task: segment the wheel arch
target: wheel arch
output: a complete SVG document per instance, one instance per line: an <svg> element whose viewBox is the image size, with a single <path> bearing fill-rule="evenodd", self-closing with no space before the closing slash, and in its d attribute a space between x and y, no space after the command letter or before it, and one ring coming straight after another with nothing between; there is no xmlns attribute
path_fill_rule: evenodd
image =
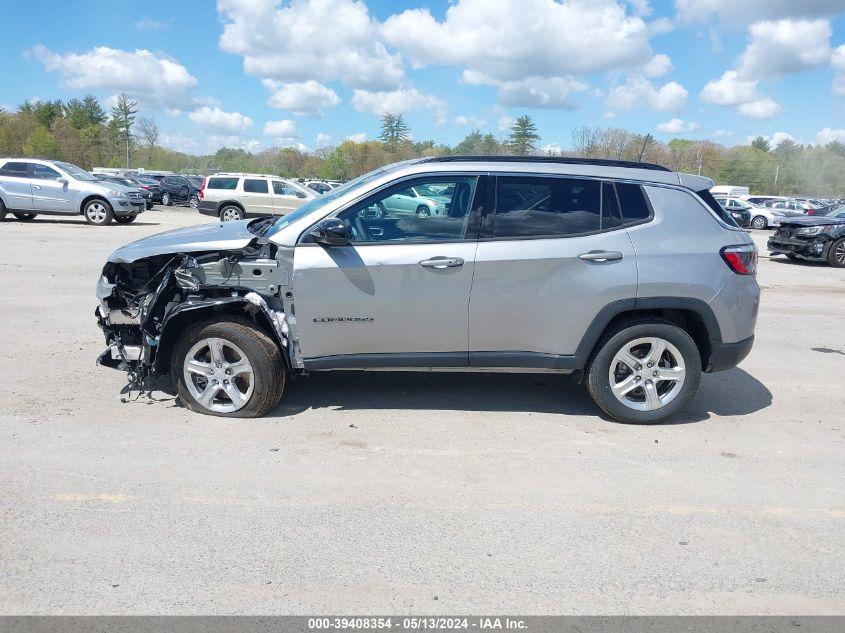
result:
<svg viewBox="0 0 845 633"><path fill-rule="evenodd" d="M291 370L290 359L287 353L288 342L286 337L277 330L266 306L257 305L243 296L236 297L222 297L182 303L169 312L162 325L162 329L156 349L156 354L153 364L155 374L159 376L169 373L172 350L180 335L193 324L206 319L222 319L228 316L249 320L261 331L275 342L279 349L287 370Z"/></svg>
<svg viewBox="0 0 845 633"><path fill-rule="evenodd" d="M81 200L78 210L78 214L82 215L87 204L94 200L99 200L105 203L110 208L114 211L114 209L110 202L101 194L90 194Z"/></svg>
<svg viewBox="0 0 845 633"><path fill-rule="evenodd" d="M704 301L690 298L668 297L655 297L623 300L610 304L600 311L588 328L575 354L579 367L584 369L595 354L601 341L605 334L625 322L640 317L655 317L664 319L676 325L688 333L695 343L701 356L702 370L709 371L714 348L721 346L722 338L718 322L712 308Z"/></svg>

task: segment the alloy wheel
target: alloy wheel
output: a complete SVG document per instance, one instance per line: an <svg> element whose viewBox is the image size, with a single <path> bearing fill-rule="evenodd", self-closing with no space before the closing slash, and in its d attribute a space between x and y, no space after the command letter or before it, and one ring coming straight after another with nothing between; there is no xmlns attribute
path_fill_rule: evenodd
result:
<svg viewBox="0 0 845 633"><path fill-rule="evenodd" d="M682 389L686 376L686 369L682 355L674 345L664 339L656 337L637 338L625 344L614 356L609 369L609 385L616 399L627 407L640 411L653 411L667 405L675 399Z"/></svg>
<svg viewBox="0 0 845 633"><path fill-rule="evenodd" d="M95 224L100 224L104 223L108 215L108 210L103 203L97 202L93 202L87 206L85 212L88 219Z"/></svg>
<svg viewBox="0 0 845 633"><path fill-rule="evenodd" d="M249 401L254 389L254 371L251 363L243 351L235 344L225 339L213 337L200 340L188 351L183 361L183 376L187 387L192 397L206 409L219 413L231 413L244 407Z"/></svg>

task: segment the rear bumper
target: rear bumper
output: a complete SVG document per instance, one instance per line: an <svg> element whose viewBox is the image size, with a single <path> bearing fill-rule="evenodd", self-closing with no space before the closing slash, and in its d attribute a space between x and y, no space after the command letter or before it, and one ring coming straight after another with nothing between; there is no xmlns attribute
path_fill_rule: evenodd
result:
<svg viewBox="0 0 845 633"><path fill-rule="evenodd" d="M200 200L197 209L200 214L211 216L218 216L218 203L211 201Z"/></svg>
<svg viewBox="0 0 845 633"><path fill-rule="evenodd" d="M754 342L754 335L744 340L733 343L724 343L711 341L711 352L709 362L706 371L711 372L717 372L727 370L735 367L749 355Z"/></svg>

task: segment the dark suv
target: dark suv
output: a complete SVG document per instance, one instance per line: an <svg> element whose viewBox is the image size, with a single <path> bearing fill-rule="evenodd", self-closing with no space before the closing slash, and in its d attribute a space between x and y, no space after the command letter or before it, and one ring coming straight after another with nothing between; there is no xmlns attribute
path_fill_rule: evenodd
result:
<svg viewBox="0 0 845 633"><path fill-rule="evenodd" d="M165 176L160 180L161 190L161 201L163 205L169 206L175 203L186 204L192 208L197 208L198 204L200 187L191 182L187 177L183 176L174 175L172 176Z"/></svg>

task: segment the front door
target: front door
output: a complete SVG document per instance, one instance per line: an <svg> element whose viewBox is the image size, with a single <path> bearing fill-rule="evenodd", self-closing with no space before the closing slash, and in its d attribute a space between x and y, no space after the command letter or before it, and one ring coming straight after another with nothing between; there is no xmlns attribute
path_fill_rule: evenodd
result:
<svg viewBox="0 0 845 633"><path fill-rule="evenodd" d="M69 185L70 179L49 166L33 163L32 185L33 209L61 213L72 214L76 212L74 201L74 191Z"/></svg>
<svg viewBox="0 0 845 633"><path fill-rule="evenodd" d="M240 199L244 206L246 213L252 215L273 215L274 211L273 200L273 196L270 192L268 181L266 178L245 178L243 182L243 195Z"/></svg>
<svg viewBox="0 0 845 633"><path fill-rule="evenodd" d="M636 298L637 287L637 264L632 243L624 227L616 193L612 183L589 179L514 176L496 178L496 212L485 216L478 250L470 305L469 328L470 365L475 366L515 367L529 366L566 368L559 357L574 355L592 320L606 306L619 300Z"/></svg>
<svg viewBox="0 0 845 633"><path fill-rule="evenodd" d="M372 213L404 185L390 186L337 214L353 235L348 246L324 246L305 240L295 250L293 282L297 327L306 368L401 366L410 367L439 367L468 365L468 308L477 244L477 220L480 212L472 202L479 187L476 176L439 176L411 181L454 186L449 214L435 217L419 217L405 213Z"/></svg>
<svg viewBox="0 0 845 633"><path fill-rule="evenodd" d="M30 163L14 161L7 161L0 170L0 188L3 192L7 208L15 210L29 210L33 209L32 198L32 191L30 173Z"/></svg>

